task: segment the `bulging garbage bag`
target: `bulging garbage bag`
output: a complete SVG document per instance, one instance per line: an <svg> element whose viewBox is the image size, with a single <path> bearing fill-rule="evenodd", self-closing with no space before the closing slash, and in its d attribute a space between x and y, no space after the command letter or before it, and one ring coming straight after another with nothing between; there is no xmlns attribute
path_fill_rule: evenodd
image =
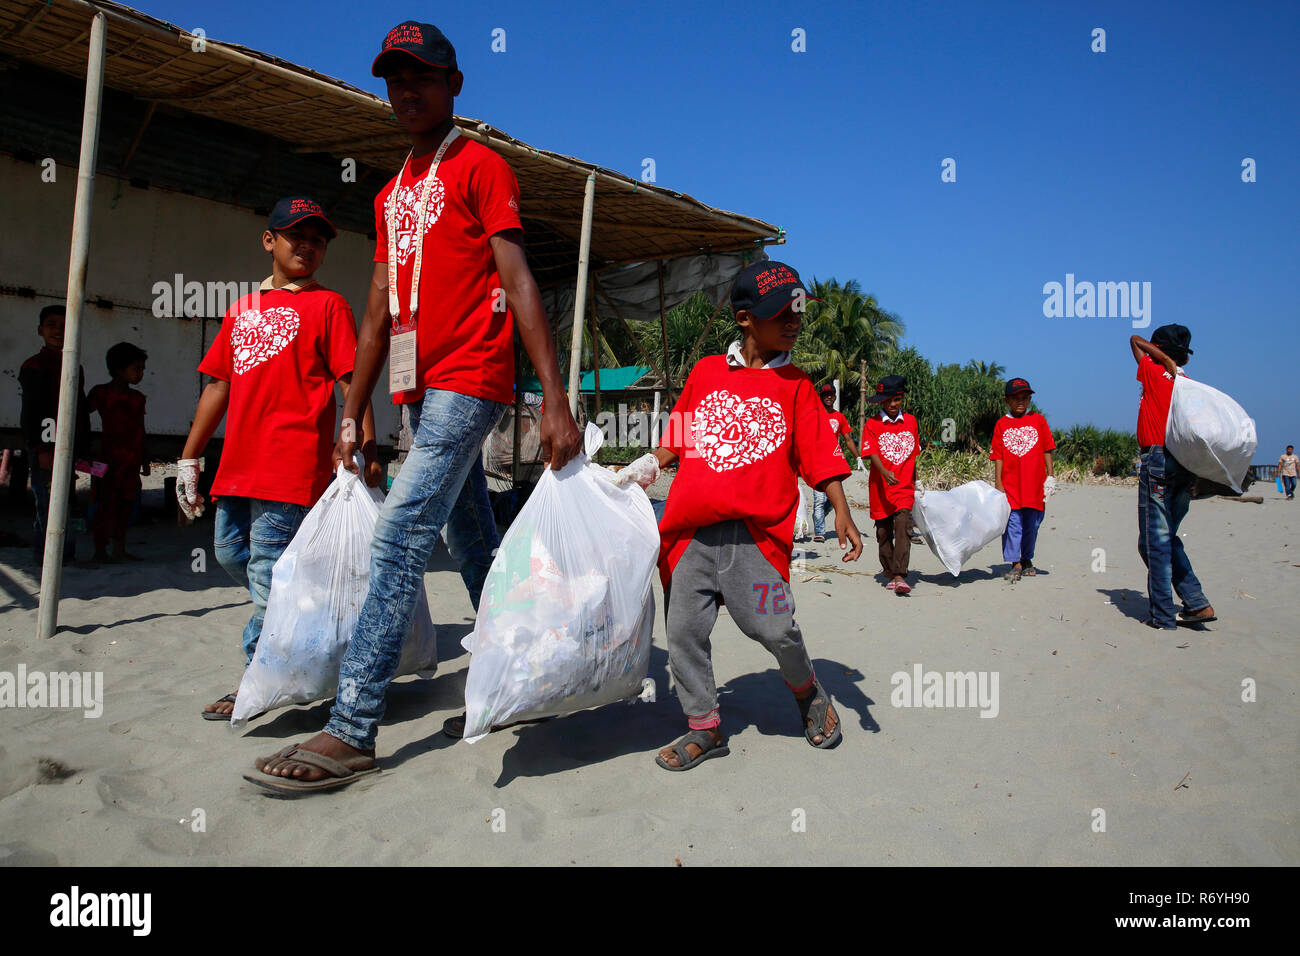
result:
<svg viewBox="0 0 1300 956"><path fill-rule="evenodd" d="M296 535L275 564L263 627L254 656L240 683L230 725L239 730L252 715L280 707L330 698L337 692L340 664L368 591L372 537L384 496L364 484L360 477L339 465L336 477L304 519ZM437 664L436 632L422 587L412 623L405 640L397 675L433 671Z"/></svg>
<svg viewBox="0 0 1300 956"><path fill-rule="evenodd" d="M557 472L547 469L502 541L484 585L474 630L462 642L471 655L465 693L467 719L463 738L471 743L487 734L495 724L568 713L639 695L647 672L654 613L652 581L659 554L659 535L652 508L644 491L634 483L616 486L611 473L589 461L601 444L600 428L587 424L586 451Z"/></svg>
<svg viewBox="0 0 1300 956"><path fill-rule="evenodd" d="M984 481L978 479L948 491L925 491L917 496L913 511L914 523L932 551L953 576L958 576L965 562L985 546L1001 536L1009 519L1010 509L1006 495Z"/></svg>
<svg viewBox="0 0 1300 956"><path fill-rule="evenodd" d="M1181 465L1197 476L1226 485L1239 495L1258 443L1254 421L1234 399L1210 386L1181 375L1175 377L1165 439L1165 447Z"/></svg>

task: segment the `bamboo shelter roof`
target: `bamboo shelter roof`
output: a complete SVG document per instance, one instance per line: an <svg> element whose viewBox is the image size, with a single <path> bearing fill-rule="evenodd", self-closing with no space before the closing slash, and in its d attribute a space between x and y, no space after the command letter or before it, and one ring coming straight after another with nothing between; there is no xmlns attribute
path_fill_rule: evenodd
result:
<svg viewBox="0 0 1300 956"><path fill-rule="evenodd" d="M305 158L329 158L336 171L342 158L355 158L359 166L353 215L343 215L340 227L370 232L364 220L369 198L400 167L410 145L384 99L333 78L246 47L205 38L203 52L194 51L195 35L179 27L106 0L0 0L0 56L74 77L84 77L91 17L99 9L108 15L105 86L149 108L141 132L155 113L188 115L239 127ZM764 221L712 208L689 196L632 178L559 153L537 149L479 120L456 116L461 133L497 151L510 163L519 181L527 249L536 271L556 281L575 272L585 179L593 171L597 176L592 242L593 267L755 247L783 240L782 230Z"/></svg>

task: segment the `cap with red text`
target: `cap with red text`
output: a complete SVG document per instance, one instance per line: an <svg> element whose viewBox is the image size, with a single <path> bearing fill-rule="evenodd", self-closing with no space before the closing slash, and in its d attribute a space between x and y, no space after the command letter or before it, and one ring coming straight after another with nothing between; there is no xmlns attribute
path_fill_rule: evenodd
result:
<svg viewBox="0 0 1300 956"><path fill-rule="evenodd" d="M405 57L410 56L429 67L444 68L454 71L458 69L454 47L438 28L430 24L409 20L394 27L386 36L379 54L372 64L372 76L385 77L396 71Z"/></svg>
<svg viewBox="0 0 1300 956"><path fill-rule="evenodd" d="M328 234L328 238L332 240L337 236L337 232L319 204L308 196L283 197L275 204L269 219L268 228L272 230L282 230L308 219L318 219Z"/></svg>
<svg viewBox="0 0 1300 956"><path fill-rule="evenodd" d="M770 320L790 306L792 302L821 301L809 295L798 274L792 267L774 260L760 260L746 267L736 278L731 294L731 307L734 314L746 309L762 320Z"/></svg>

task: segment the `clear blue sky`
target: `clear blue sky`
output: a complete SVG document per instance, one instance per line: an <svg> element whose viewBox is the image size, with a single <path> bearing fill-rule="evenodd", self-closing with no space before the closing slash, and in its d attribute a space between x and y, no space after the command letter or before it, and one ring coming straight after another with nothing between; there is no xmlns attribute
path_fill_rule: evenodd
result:
<svg viewBox="0 0 1300 956"><path fill-rule="evenodd" d="M279 3L138 0L149 14L277 55L383 95L368 67L387 29L404 19L431 19L455 43L466 83L456 108L529 142L639 177L643 157L655 158L658 183L785 228L789 243L769 250L809 277L854 279L907 322L907 339L934 362L995 361L1031 381L1053 427L1082 422L1132 429L1138 403L1127 318L1046 318L1043 283L1066 280L1151 282L1151 327L1177 321L1192 329L1195 354L1188 373L1233 394L1256 419L1261 443L1255 461L1274 462L1286 443L1300 444L1296 378L1300 222L1300 5L1287 2L796 4L611 3L451 5L321 2L298 7L293 22ZM940 182L941 162L956 159L956 183ZM506 30L506 53L491 52L492 30ZM1257 182L1241 182L1245 157L1257 162ZM1105 29L1106 53L1092 53L1092 30ZM793 29L806 31L806 53L791 51Z"/></svg>

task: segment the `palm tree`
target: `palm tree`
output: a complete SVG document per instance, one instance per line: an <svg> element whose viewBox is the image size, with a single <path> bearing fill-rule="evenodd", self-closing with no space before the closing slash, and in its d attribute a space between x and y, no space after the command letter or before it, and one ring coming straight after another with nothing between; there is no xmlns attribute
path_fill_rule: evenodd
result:
<svg viewBox="0 0 1300 956"><path fill-rule="evenodd" d="M1001 380L1006 371L1005 367L995 362L988 363L971 359L967 364L967 368L973 370L979 375Z"/></svg>
<svg viewBox="0 0 1300 956"><path fill-rule="evenodd" d="M865 362L869 380L875 378L896 352L904 330L902 320L881 308L873 296L863 294L856 279L841 285L836 279L812 282L810 292L818 301L809 302L804 319L804 327L795 349L794 362L820 384L839 378L843 388L855 392L861 388L861 364Z"/></svg>

